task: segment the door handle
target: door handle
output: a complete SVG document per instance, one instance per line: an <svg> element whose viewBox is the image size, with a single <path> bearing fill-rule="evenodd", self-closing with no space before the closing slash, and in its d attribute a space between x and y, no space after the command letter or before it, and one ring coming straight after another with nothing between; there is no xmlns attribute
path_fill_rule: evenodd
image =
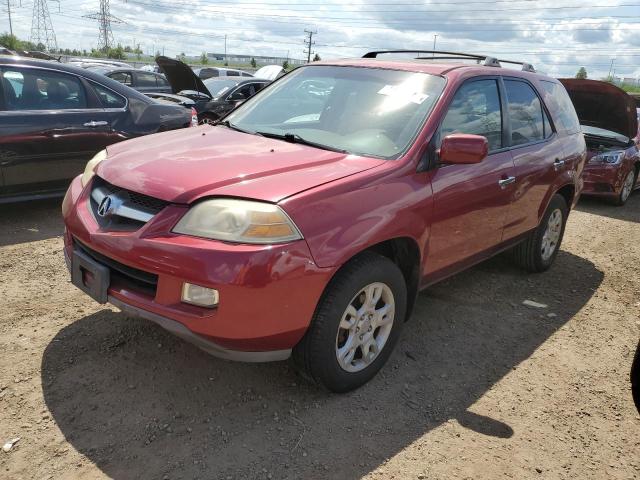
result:
<svg viewBox="0 0 640 480"><path fill-rule="evenodd" d="M556 170L560 169L561 167L565 165L565 160L556 159L553 165Z"/></svg>
<svg viewBox="0 0 640 480"><path fill-rule="evenodd" d="M499 180L498 183L501 188L504 189L509 185L516 182L516 177L511 176L513 177L508 177L504 179Z"/></svg>
<svg viewBox="0 0 640 480"><path fill-rule="evenodd" d="M101 126L105 126L109 124L108 123L107 121L91 121L83 124L83 126L87 127L94 128Z"/></svg>

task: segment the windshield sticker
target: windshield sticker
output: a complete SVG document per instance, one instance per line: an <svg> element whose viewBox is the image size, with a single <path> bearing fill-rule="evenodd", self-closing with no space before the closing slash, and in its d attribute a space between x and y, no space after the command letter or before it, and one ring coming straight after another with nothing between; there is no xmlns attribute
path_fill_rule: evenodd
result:
<svg viewBox="0 0 640 480"><path fill-rule="evenodd" d="M411 102L419 105L423 103L430 95L417 91L411 91L406 89L404 85L395 86L391 85L386 85L378 91L377 94L393 97L395 97L399 100Z"/></svg>

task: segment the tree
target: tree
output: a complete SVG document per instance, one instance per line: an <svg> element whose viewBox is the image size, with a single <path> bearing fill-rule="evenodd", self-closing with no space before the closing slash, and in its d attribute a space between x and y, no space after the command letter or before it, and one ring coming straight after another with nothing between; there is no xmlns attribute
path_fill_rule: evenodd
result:
<svg viewBox="0 0 640 480"><path fill-rule="evenodd" d="M282 67L284 70L288 70L290 68L288 60L285 60L282 65Z"/></svg>
<svg viewBox="0 0 640 480"><path fill-rule="evenodd" d="M321 58L318 53L316 53L313 59L314 62L322 60L321 59Z"/></svg>
<svg viewBox="0 0 640 480"><path fill-rule="evenodd" d="M203 52L201 55L200 60L201 64L205 65L208 64L208 58L206 52Z"/></svg>
<svg viewBox="0 0 640 480"><path fill-rule="evenodd" d="M253 68L257 68L257 63L254 57L253 59L252 57L251 62L251 67Z"/></svg>
<svg viewBox="0 0 640 480"><path fill-rule="evenodd" d="M585 68L586 67L581 67L577 73L575 77L575 78L580 79L587 79L587 72Z"/></svg>
<svg viewBox="0 0 640 480"><path fill-rule="evenodd" d="M0 36L0 46L4 47L11 50L16 50L20 48L20 40L14 35L12 35L5 33Z"/></svg>

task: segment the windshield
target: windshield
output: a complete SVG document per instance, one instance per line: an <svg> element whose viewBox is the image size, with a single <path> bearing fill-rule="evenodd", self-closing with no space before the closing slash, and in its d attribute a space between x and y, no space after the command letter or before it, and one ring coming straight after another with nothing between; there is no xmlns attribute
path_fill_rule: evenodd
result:
<svg viewBox="0 0 640 480"><path fill-rule="evenodd" d="M307 141L355 154L389 159L397 157L405 150L420 129L444 87L446 81L441 77L422 73L370 68L323 66L310 66L297 69L265 91L249 100L227 118L233 124L244 130L281 135L296 135Z"/></svg>
<svg viewBox="0 0 640 480"><path fill-rule="evenodd" d="M218 98L230 89L235 86L239 82L236 80L228 80L217 78L213 78L202 81L214 98Z"/></svg>

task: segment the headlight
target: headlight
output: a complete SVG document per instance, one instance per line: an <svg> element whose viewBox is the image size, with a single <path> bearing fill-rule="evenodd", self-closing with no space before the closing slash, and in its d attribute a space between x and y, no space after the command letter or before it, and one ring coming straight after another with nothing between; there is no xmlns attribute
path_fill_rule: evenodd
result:
<svg viewBox="0 0 640 480"><path fill-rule="evenodd" d="M258 202L230 199L215 199L198 203L189 210L174 228L172 232L219 240L242 243L264 244L279 243L301 239L302 236L295 225L282 209L275 205Z"/></svg>
<svg viewBox="0 0 640 480"><path fill-rule="evenodd" d="M610 151L612 152L607 152L599 154L591 158L590 163L619 164L624 159L625 153L624 151Z"/></svg>
<svg viewBox="0 0 640 480"><path fill-rule="evenodd" d="M102 150L95 155L87 164L81 179L81 183L82 187L86 186L86 185L91 179L95 174L95 169L100 162L107 158L107 154L106 150Z"/></svg>

